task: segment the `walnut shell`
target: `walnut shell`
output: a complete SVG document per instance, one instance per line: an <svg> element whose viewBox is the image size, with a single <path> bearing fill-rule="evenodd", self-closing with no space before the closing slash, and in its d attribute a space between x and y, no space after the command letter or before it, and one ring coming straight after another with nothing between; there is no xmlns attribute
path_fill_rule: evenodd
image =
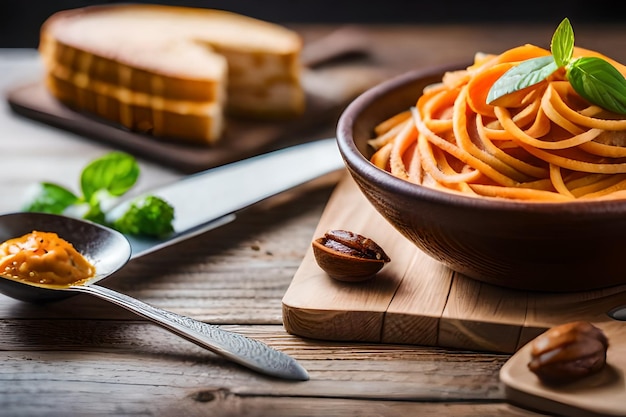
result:
<svg viewBox="0 0 626 417"><path fill-rule="evenodd" d="M355 282L362 281L372 278L390 259L380 246L370 239L353 232L342 230L327 231L324 236L314 240L312 244L313 252L318 265L332 278L342 281Z"/></svg>

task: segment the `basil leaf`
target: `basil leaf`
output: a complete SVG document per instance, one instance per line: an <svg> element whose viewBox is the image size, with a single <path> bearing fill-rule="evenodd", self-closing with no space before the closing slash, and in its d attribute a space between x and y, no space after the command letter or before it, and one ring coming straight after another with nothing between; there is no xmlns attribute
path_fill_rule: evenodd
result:
<svg viewBox="0 0 626 417"><path fill-rule="evenodd" d="M81 187L85 201L95 204L91 201L97 191L101 190L105 190L114 196L120 196L127 192L135 183L138 179L140 170L137 162L131 155L121 152L112 152L93 161L85 167L81 175L80 181Z"/></svg>
<svg viewBox="0 0 626 417"><path fill-rule="evenodd" d="M83 216L84 219L101 224L106 225L106 218L105 214L102 209L100 204L96 201L94 204L90 204L87 212Z"/></svg>
<svg viewBox="0 0 626 417"><path fill-rule="evenodd" d="M39 183L39 187L30 197L30 202L23 207L21 211L51 213L79 217L105 225L109 225L104 211L110 201L126 193L137 181L140 169L138 163L131 155L121 152L112 152L100 158L94 160L85 167L81 173L80 182L83 195L79 197L67 189L54 183L43 182ZM174 208L162 199L152 196L148 196L144 200L134 203L121 224L125 229L124 233L161 237L173 231Z"/></svg>
<svg viewBox="0 0 626 417"><path fill-rule="evenodd" d="M505 72L492 86L487 97L487 103L490 104L499 98L503 96L533 85L538 83L544 80L557 70L558 66L554 60L553 56L549 55L541 57L534 58L524 61Z"/></svg>
<svg viewBox="0 0 626 417"><path fill-rule="evenodd" d="M574 34L573 29L568 19L566 17L556 29L551 42L551 52L558 67L566 66L570 61L573 55L574 47Z"/></svg>
<svg viewBox="0 0 626 417"><path fill-rule="evenodd" d="M62 214L66 208L80 201L79 197L65 188L56 184L44 182L39 184L39 188L32 201L23 207L21 211L34 212L40 212L56 214Z"/></svg>
<svg viewBox="0 0 626 417"><path fill-rule="evenodd" d="M581 96L591 102L607 110L617 113L626 114L626 80L622 74L612 65L608 62L600 58L594 57L581 57L570 63L567 67L567 77L574 90Z"/></svg>

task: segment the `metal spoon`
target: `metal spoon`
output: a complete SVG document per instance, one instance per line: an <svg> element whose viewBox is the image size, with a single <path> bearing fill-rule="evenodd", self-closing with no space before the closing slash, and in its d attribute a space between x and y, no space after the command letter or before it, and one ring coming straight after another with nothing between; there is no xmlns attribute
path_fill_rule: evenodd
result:
<svg viewBox="0 0 626 417"><path fill-rule="evenodd" d="M0 216L0 242L35 231L56 232L61 237L69 242L96 267L96 276L83 285L73 285L66 287L51 288L0 277L0 292L15 299L37 303L62 299L78 293L86 293L111 302L150 320L168 330L194 343L243 366L264 374L289 380L308 380L308 373L301 365L288 355L276 350L261 342L190 318L154 307L126 295L95 284L123 267L131 257L131 247L125 236L114 230L90 222L68 217L38 213L13 213Z"/></svg>

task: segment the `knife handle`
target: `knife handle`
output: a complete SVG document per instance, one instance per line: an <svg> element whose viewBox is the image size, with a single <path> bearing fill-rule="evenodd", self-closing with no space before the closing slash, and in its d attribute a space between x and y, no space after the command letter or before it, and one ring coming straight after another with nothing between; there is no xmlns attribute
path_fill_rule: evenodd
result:
<svg viewBox="0 0 626 417"><path fill-rule="evenodd" d="M271 347L257 340L246 337L197 320L152 306L129 296L99 285L79 285L69 287L69 290L89 294L113 303L141 316L170 331L194 343L234 362L260 373L280 378L292 380L308 380L309 376L306 370L290 356Z"/></svg>

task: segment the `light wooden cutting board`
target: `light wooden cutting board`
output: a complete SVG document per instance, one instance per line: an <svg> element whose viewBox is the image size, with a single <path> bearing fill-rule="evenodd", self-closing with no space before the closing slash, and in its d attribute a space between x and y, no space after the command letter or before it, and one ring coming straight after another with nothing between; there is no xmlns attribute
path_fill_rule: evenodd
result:
<svg viewBox="0 0 626 417"><path fill-rule="evenodd" d="M333 193L321 218L312 240L330 229L346 229L373 238L392 259L374 279L360 283L346 283L331 279L317 266L310 248L282 300L284 327L292 334L315 339L421 345L515 354L503 369L502 379L512 400L540 409L538 401L570 407L564 411L574 410L598 414L594 410L581 408L590 396L600 398L594 404L612 410L614 415L626 415L626 389L624 383L626 368L626 322L613 320L606 313L626 303L626 285L601 290L571 293L542 293L512 290L481 283L454 272L422 252L400 234L377 213L361 193L347 173ZM609 351L610 371L615 377L609 389L587 388L594 392L580 396L580 391L553 392L542 386L526 368L528 351L521 348L549 327L575 320L589 320L605 330L611 344ZM538 400L529 403L529 397Z"/></svg>

